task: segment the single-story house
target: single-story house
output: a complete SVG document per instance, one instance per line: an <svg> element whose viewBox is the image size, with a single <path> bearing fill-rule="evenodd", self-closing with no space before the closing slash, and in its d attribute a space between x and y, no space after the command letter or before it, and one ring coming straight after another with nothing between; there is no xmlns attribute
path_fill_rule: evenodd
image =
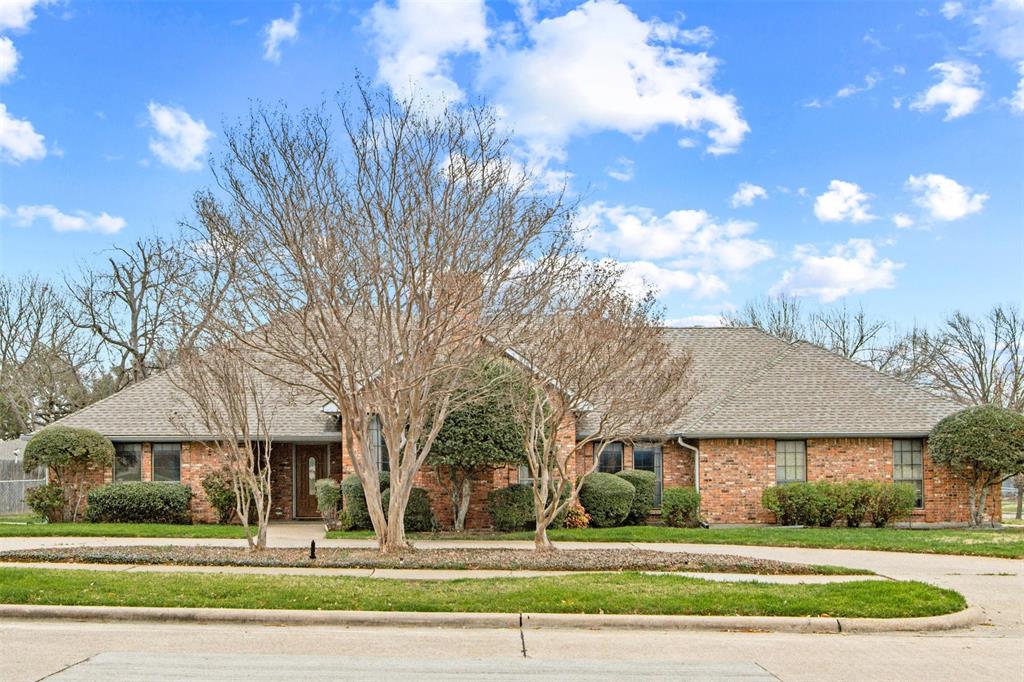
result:
<svg viewBox="0 0 1024 682"><path fill-rule="evenodd" d="M603 450L598 470L612 473L624 468L646 469L656 473L659 491L669 486L694 486L700 489L702 512L710 523L771 523L774 517L761 506L762 490L781 482L865 480L900 481L914 484L920 492L912 521L926 523L962 523L968 520L967 483L930 460L926 436L937 422L961 406L805 342L788 343L752 328L697 328L663 328L670 349L690 355L696 394L666 433L631 443L612 443ZM62 425L95 429L114 442L117 452L115 466L96 475L106 481L181 481L194 488L194 517L205 522L216 520L201 488L202 477L221 467L216 455L205 445L201 431L181 426L184 400L171 369L127 388L57 422ZM320 396L270 388L267 393L274 400L271 456L273 519L317 518L312 482L319 478L354 475L349 457L342 447L341 425ZM487 527L486 492L493 488L522 482L527 473L522 467L502 467L475 481L467 527ZM428 469L420 472L417 483L430 491L440 521L450 521L452 511L435 474ZM579 414L558 436L569 441L588 433L588 414ZM387 461L383 440L371 428L372 447L383 469ZM594 452L584 449L575 467L581 472L591 463ZM992 518L999 519L997 493L992 498Z"/></svg>

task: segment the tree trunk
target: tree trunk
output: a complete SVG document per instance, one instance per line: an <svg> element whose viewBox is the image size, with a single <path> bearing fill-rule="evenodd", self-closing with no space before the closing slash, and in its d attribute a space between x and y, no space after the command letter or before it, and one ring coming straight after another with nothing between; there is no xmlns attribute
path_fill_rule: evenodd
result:
<svg viewBox="0 0 1024 682"><path fill-rule="evenodd" d="M978 500L975 506L974 515L975 517L971 525L980 526L984 523L986 508L985 510L989 486L987 482L981 486L978 495Z"/></svg>
<svg viewBox="0 0 1024 682"><path fill-rule="evenodd" d="M454 528L456 532L462 532L465 527L465 521L468 514L470 503L472 487L472 478L467 476L462 482L459 500L454 521Z"/></svg>
<svg viewBox="0 0 1024 682"><path fill-rule="evenodd" d="M1018 520L1022 520L1022 511L1024 511L1024 489L1018 488L1017 493L1017 501L1015 518Z"/></svg>
<svg viewBox="0 0 1024 682"><path fill-rule="evenodd" d="M535 551L542 552L550 552L555 551L555 548L549 539L547 533L547 524L542 525L538 524L535 533L534 541L535 543Z"/></svg>
<svg viewBox="0 0 1024 682"><path fill-rule="evenodd" d="M401 488L412 488L404 482L396 486L393 479L388 508L386 530L382 542L378 542L381 553L401 552L410 549L405 533L404 518L409 494L399 494Z"/></svg>

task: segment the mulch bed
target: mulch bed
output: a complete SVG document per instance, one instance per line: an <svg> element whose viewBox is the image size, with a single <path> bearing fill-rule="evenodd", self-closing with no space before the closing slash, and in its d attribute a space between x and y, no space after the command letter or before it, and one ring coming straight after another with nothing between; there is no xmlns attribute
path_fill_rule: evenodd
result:
<svg viewBox="0 0 1024 682"><path fill-rule="evenodd" d="M116 546L101 548L75 547L0 551L0 562L31 562L229 566L278 567L448 569L587 571L683 571L805 575L825 572L815 566L721 554L696 554L633 549L577 549L540 553L529 550L480 548L426 549L383 555L372 549L318 548L316 560L309 559L308 550L273 548L251 553L243 548L199 546ZM839 572L834 567L828 572Z"/></svg>

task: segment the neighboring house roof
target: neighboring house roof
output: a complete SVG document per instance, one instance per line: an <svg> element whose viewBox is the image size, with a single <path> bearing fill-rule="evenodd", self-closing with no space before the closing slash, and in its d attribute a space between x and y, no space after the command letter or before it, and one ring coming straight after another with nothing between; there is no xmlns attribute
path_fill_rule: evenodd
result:
<svg viewBox="0 0 1024 682"><path fill-rule="evenodd" d="M692 328L663 328L667 345L674 353L690 355L695 394L665 435L692 437L925 436L942 417L960 409L957 404L802 341L791 344L752 328ZM180 415L188 414L188 398L175 383L175 368L135 384L61 420L57 424L95 429L114 440L202 440L206 435L193 419L183 430ZM278 440L336 440L339 436L336 418L323 412L325 397L310 390L290 388L265 376L260 382L272 415L272 436ZM578 423L579 433L589 433L596 421L583 414ZM286 367L274 367L291 384L301 383L301 377L286 376Z"/></svg>

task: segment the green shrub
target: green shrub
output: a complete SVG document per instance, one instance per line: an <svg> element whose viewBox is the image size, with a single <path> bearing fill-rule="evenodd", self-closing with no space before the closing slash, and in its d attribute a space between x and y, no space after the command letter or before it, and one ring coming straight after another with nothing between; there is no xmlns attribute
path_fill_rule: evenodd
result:
<svg viewBox="0 0 1024 682"><path fill-rule="evenodd" d="M580 489L579 500L591 517L590 526L595 528L620 526L629 514L636 491L632 484L616 475L607 473L595 472L586 477Z"/></svg>
<svg viewBox="0 0 1024 682"><path fill-rule="evenodd" d="M502 532L509 532L527 530L535 528L535 515L533 495L531 486L521 485L516 484L503 488L493 490L488 494L487 507L495 530Z"/></svg>
<svg viewBox="0 0 1024 682"><path fill-rule="evenodd" d="M825 481L816 481L808 485L813 513L814 524L823 527L831 527L839 517L840 509L840 485Z"/></svg>
<svg viewBox="0 0 1024 682"><path fill-rule="evenodd" d="M428 492L422 488L415 487L411 489L404 516L404 525L406 532L431 532L439 527L431 505ZM382 502L385 516L387 516L390 494L390 489L383 491Z"/></svg>
<svg viewBox="0 0 1024 682"><path fill-rule="evenodd" d="M700 494L694 487L674 487L665 489L663 492L661 508L663 521L668 525L674 527L697 527L701 523L700 508Z"/></svg>
<svg viewBox="0 0 1024 682"><path fill-rule="evenodd" d="M211 506L217 511L219 524L228 524L236 514L236 495L227 474L223 472L212 472L203 478L201 483L207 499Z"/></svg>
<svg viewBox="0 0 1024 682"><path fill-rule="evenodd" d="M854 528L859 527L866 516L873 492L873 483L866 481L850 481L837 485L838 503L838 519L844 522L847 527Z"/></svg>
<svg viewBox="0 0 1024 682"><path fill-rule="evenodd" d="M656 489L656 478L653 472L642 470L622 470L615 475L629 482L634 487L635 493L625 523L629 525L640 525L644 524L653 506Z"/></svg>
<svg viewBox="0 0 1024 682"><path fill-rule="evenodd" d="M893 484L885 483L874 483L868 506L867 515L873 526L880 528L911 513L915 506L917 495L917 489L912 484L902 483Z"/></svg>
<svg viewBox="0 0 1024 682"><path fill-rule="evenodd" d="M94 522L158 523L181 524L191 524L190 502L193 494L189 486L177 483L149 482L136 483L112 483L95 488L88 494L87 521Z"/></svg>
<svg viewBox="0 0 1024 682"><path fill-rule="evenodd" d="M88 475L89 469L102 469L113 465L114 447L108 439L93 430L54 426L43 429L34 436L25 448L23 462L24 471L31 471L39 467L46 467L50 473L50 483L61 487L65 499L63 520L77 521L90 486Z"/></svg>
<svg viewBox="0 0 1024 682"><path fill-rule="evenodd" d="M372 530L373 526L368 510L361 480L355 473L342 480L341 489L344 510L348 515L351 522L351 529L360 530ZM381 492L387 490L389 486L389 472L379 472Z"/></svg>
<svg viewBox="0 0 1024 682"><path fill-rule="evenodd" d="M64 492L60 485L49 483L44 485L32 487L25 491L25 502L35 514L52 522L59 522L63 520L65 504Z"/></svg>
<svg viewBox="0 0 1024 682"><path fill-rule="evenodd" d="M317 479L314 484L314 490L317 500L317 507L326 526L332 530L337 529L339 513L342 502L341 484L332 479Z"/></svg>

